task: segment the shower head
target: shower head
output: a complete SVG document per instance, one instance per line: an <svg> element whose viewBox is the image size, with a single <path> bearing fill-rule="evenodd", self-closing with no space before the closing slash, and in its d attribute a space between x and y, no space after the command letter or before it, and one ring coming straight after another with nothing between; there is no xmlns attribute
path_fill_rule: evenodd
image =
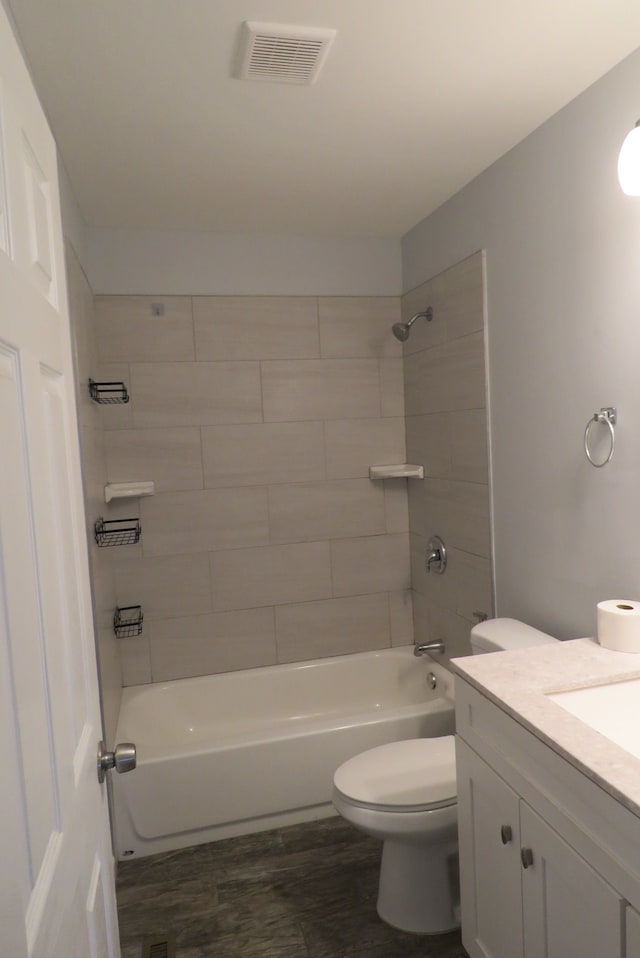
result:
<svg viewBox="0 0 640 958"><path fill-rule="evenodd" d="M392 331L394 335L400 342L404 342L408 339L410 330L407 323L396 322L392 327Z"/></svg>
<svg viewBox="0 0 640 958"><path fill-rule="evenodd" d="M423 311L421 311L413 315L409 321L405 323L400 322L393 324L392 329L393 335L401 342L405 342L409 338L410 328L415 321L419 318L425 318L429 323L433 318L433 309L429 306Z"/></svg>

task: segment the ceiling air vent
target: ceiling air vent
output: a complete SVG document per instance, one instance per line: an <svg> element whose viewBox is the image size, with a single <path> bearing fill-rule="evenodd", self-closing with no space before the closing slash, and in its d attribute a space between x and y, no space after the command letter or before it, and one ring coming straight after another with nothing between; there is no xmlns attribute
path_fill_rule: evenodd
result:
<svg viewBox="0 0 640 958"><path fill-rule="evenodd" d="M244 21L242 25L236 76L243 79L310 85L315 81L323 64L335 35L336 30L310 27Z"/></svg>

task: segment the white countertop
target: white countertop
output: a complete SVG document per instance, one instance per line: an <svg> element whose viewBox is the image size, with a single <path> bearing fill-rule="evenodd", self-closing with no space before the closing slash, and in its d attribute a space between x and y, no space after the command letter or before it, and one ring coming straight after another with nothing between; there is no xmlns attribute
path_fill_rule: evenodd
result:
<svg viewBox="0 0 640 958"><path fill-rule="evenodd" d="M585 724L547 697L548 693L611 683L640 677L640 655L617 652L605 649L590 639L579 639L523 649L458 658L451 663L456 672L516 720L634 813L640 817L640 760Z"/></svg>

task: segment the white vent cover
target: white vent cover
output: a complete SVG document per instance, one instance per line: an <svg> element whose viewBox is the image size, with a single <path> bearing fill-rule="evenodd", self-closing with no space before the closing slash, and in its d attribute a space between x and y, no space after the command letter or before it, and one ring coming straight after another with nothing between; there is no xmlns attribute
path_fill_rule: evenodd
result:
<svg viewBox="0 0 640 958"><path fill-rule="evenodd" d="M309 85L315 81L337 31L330 29L245 21L242 26L236 75L239 79L247 79Z"/></svg>

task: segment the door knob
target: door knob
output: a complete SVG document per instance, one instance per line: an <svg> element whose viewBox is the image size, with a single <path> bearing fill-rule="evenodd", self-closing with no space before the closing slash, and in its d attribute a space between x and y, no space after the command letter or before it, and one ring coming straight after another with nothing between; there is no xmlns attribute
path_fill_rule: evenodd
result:
<svg viewBox="0 0 640 958"><path fill-rule="evenodd" d="M137 761L136 746L132 743L121 743L116 746L113 752L107 751L104 741L99 742L97 756L97 766L98 780L101 785L104 782L107 771L113 768L119 773L123 773L135 769Z"/></svg>
<svg viewBox="0 0 640 958"><path fill-rule="evenodd" d="M510 825L501 825L501 840L503 845L509 844L512 841L513 835L512 829Z"/></svg>

